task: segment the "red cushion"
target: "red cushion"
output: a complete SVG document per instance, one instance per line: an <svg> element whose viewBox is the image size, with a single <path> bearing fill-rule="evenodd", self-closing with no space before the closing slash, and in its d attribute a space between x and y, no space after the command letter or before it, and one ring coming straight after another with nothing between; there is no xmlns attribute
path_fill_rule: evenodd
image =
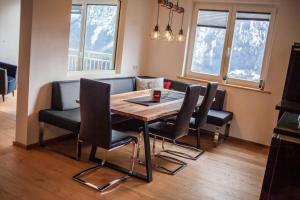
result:
<svg viewBox="0 0 300 200"><path fill-rule="evenodd" d="M172 82L168 81L165 81L164 84L164 88L166 89L170 89L172 85Z"/></svg>

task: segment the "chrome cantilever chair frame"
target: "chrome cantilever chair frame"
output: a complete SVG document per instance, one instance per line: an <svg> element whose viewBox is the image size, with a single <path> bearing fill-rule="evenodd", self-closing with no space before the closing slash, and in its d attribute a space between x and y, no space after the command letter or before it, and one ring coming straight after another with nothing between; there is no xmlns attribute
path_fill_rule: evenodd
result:
<svg viewBox="0 0 300 200"><path fill-rule="evenodd" d="M153 166L155 170L169 175L174 175L183 169L187 166L187 163L173 157L168 156L164 155L160 155L162 154L160 153L165 151L161 151L157 153L156 152L156 139L158 138L162 140L162 149L164 149L164 146L165 140L169 140L166 138L151 134L148 134L153 137L152 150L152 157L155 162L153 162ZM175 164L180 165L174 170L170 170L160 165L159 164L158 159L161 159L169 162ZM141 143L139 142L137 153L137 157L138 163L144 165L145 163L144 161L140 160L140 145ZM142 133L140 133L138 139L140 142L142 139ZM159 158L157 159L155 161L155 158Z"/></svg>
<svg viewBox="0 0 300 200"><path fill-rule="evenodd" d="M99 164L90 168L84 170L73 176L73 180L74 180L80 183L98 191L103 192L107 191L110 188L126 180L130 177L132 177L130 175L126 175L99 186L96 185L92 183L88 182L81 178L92 173L96 171L101 168L105 167L106 159L106 153L123 147L131 143L133 144L132 156L131 157L132 161L130 171L131 175L133 173L136 160L137 157L136 156L137 143L133 141L129 143L122 145L113 149L107 150L105 151L105 155L103 160L102 160L101 164ZM90 159L93 159L95 155L97 148L98 147L92 147L91 153L90 155Z"/></svg>
<svg viewBox="0 0 300 200"><path fill-rule="evenodd" d="M155 164L154 167L157 171L171 175L174 175L185 168L187 165L187 163L173 157L168 156L164 155L161 155L162 152L166 152L167 153L164 146L165 140L168 140L168 138L166 138L159 136L151 134L149 135L153 136L153 148L152 146L153 157L168 161L168 162L179 165L180 166L173 170L171 170L166 168L160 165L159 164L158 159L157 159ZM162 141L161 143L163 151L156 153L156 145L155 147L156 139L161 137Z"/></svg>
<svg viewBox="0 0 300 200"><path fill-rule="evenodd" d="M165 150L164 146L163 144L163 149L162 153L163 152L173 155L183 158L191 160L196 160L206 151L198 149L194 147L182 144L179 144L175 141L177 140L174 140L172 141L174 145L187 149L195 151L197 154L194 156L188 154L183 152L177 151L166 149Z"/></svg>

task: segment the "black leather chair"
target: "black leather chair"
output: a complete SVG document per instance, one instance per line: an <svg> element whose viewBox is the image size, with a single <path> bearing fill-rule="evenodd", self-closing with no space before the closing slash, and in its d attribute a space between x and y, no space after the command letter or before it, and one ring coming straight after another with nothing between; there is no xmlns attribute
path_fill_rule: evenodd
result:
<svg viewBox="0 0 300 200"><path fill-rule="evenodd" d="M16 84L17 70L17 66L5 63L0 62L0 94L2 95L3 103L5 99L5 95L12 93L14 96L14 92L16 89Z"/></svg>
<svg viewBox="0 0 300 200"><path fill-rule="evenodd" d="M110 90L111 86L108 84L96 81L84 79L81 79L80 84L80 97L81 125L79 137L80 141L92 145L92 149L90 155L90 159L93 160L95 159L96 151L98 147L102 148L107 151L111 151L122 147L129 144L133 144L132 158L132 162L130 172L132 175L134 167L136 147L137 142L137 138L121 132L112 129L112 123L110 107ZM83 175L89 174L93 171L104 166L106 161L104 157L101 163L91 168L85 170L73 176L74 180L80 183L102 192L115 185L125 180L131 176L127 175L100 186L88 182L82 179Z"/></svg>
<svg viewBox="0 0 300 200"><path fill-rule="evenodd" d="M212 105L216 95L218 87L218 84L216 83L208 83L206 88L206 92L202 103L198 109L193 113L193 117L191 121L190 128L196 130L197 136L197 148L200 149L200 135L201 129L207 122L208 113Z"/></svg>
<svg viewBox="0 0 300 200"><path fill-rule="evenodd" d="M190 124L190 129L194 130L196 133L197 139L197 143L196 147L199 149L201 148L200 141L200 136L201 128L207 123L208 113L214 101L218 88L218 84L216 83L208 83L206 88L205 93L203 100L201 104L196 110L193 114L192 117ZM175 123L176 121L176 116L165 120L170 123ZM191 148L191 145L182 143L176 144L187 148ZM191 157L187 154L183 156L186 157L190 159L195 159L195 157Z"/></svg>
<svg viewBox="0 0 300 200"><path fill-rule="evenodd" d="M153 146L153 152L154 156L173 162L179 165L179 167L173 171L172 171L161 166L157 165L157 169L168 174L174 175L176 173L187 165L185 162L179 160L172 157L161 155L160 153L158 154L155 153L155 144L156 138L162 138L162 146L163 152L168 153L172 151L165 149L164 145L165 139L173 142L182 137L187 135L189 131L189 127L191 118L198 101L201 89L201 86L195 85L191 85L187 87L185 97L181 108L176 118L176 122L173 124L166 122L157 122L150 125L149 128L150 134L154 137ZM199 157L203 152L202 150L197 157Z"/></svg>

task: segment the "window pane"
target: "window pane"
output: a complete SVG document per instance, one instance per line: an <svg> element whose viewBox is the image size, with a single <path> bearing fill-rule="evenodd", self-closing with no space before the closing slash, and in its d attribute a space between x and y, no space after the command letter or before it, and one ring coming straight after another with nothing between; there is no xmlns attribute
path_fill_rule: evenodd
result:
<svg viewBox="0 0 300 200"><path fill-rule="evenodd" d="M82 13L82 6L80 5L73 5L72 8L71 15L71 19L69 45L69 54L68 71L76 71L80 69L80 66L78 66L79 60L78 61L80 50L80 41L81 33Z"/></svg>
<svg viewBox="0 0 300 200"><path fill-rule="evenodd" d="M231 78L245 80L255 82L259 82L263 63L265 48L268 32L269 26L269 22L271 15L262 13L254 13L238 12L236 18L233 40L231 55L229 66L228 77Z"/></svg>
<svg viewBox="0 0 300 200"><path fill-rule="evenodd" d="M194 47L193 54L191 70L192 72L208 74L213 75L219 75L222 63L222 58L223 52L226 33L227 24L228 16L228 11L216 11L200 10L198 14L198 22L196 30L196 34Z"/></svg>
<svg viewBox="0 0 300 200"><path fill-rule="evenodd" d="M113 70L114 68L113 58L114 58L115 47L116 33L117 33L116 28L118 7L115 5L88 5L87 9L86 30L84 51L83 71L94 70Z"/></svg>

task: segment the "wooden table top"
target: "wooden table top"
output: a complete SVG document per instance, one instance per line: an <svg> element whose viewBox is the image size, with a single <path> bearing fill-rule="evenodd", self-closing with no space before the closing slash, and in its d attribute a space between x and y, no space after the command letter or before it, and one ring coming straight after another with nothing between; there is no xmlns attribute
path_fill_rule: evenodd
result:
<svg viewBox="0 0 300 200"><path fill-rule="evenodd" d="M135 98L139 97L150 96L151 90L143 90L141 91L136 91L125 93L114 95L112 95L111 100L111 111L116 114L120 114L121 115L126 116L143 121L150 121L163 117L171 115L176 114L178 113L182 105L183 101L183 99L176 100L169 102L157 104L158 105L148 106L140 105L138 104L125 101L126 100ZM202 102L203 98L201 95L198 102L199 106ZM163 92L168 92L168 90L164 90ZM172 92L178 92L173 90L172 90Z"/></svg>

